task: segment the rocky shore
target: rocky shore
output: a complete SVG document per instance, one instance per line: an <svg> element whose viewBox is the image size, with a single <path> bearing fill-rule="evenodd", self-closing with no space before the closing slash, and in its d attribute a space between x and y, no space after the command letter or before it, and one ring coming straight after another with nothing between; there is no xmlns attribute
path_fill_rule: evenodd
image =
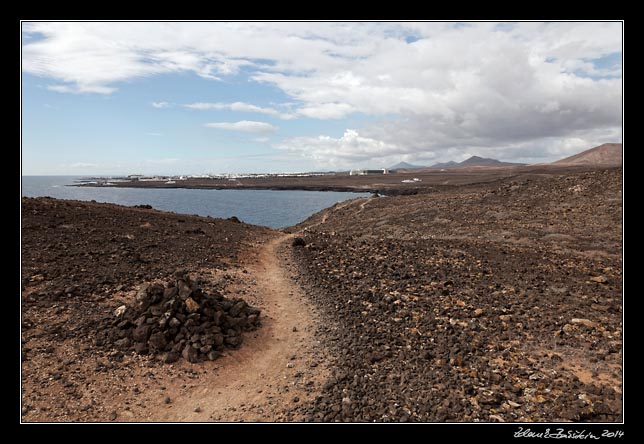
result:
<svg viewBox="0 0 644 444"><path fill-rule="evenodd" d="M340 203L281 233L229 220L165 213L151 209L43 198L22 200L22 421L273 420L368 422L444 421L491 422L538 421L620 421L622 417L622 170L597 169L585 171L527 172L477 179L457 177L413 195L362 198ZM304 316L303 306L317 313L310 319Z"/></svg>

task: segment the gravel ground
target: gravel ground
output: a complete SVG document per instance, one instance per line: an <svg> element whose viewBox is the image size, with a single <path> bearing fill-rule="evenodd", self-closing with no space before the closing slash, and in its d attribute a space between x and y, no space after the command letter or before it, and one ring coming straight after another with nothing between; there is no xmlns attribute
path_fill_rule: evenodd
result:
<svg viewBox="0 0 644 444"><path fill-rule="evenodd" d="M322 393L312 404L300 406L312 421L621 421L622 302L621 175L620 169L561 175L525 175L488 184L468 185L426 195L363 199L333 209L312 219L304 237L305 246L294 247L300 265L301 281L329 320L322 333L335 353L335 372Z"/></svg>

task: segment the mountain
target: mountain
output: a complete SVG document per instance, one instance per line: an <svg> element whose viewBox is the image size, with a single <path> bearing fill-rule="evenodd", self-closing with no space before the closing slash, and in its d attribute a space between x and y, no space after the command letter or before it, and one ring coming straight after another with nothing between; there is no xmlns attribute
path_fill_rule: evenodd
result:
<svg viewBox="0 0 644 444"><path fill-rule="evenodd" d="M552 163L552 165L561 166L618 166L622 165L622 143L606 143L599 146L589 149L577 154Z"/></svg>
<svg viewBox="0 0 644 444"><path fill-rule="evenodd" d="M448 169L456 167L458 163L453 161L450 161L446 162L433 164L430 168L435 169Z"/></svg>
<svg viewBox="0 0 644 444"><path fill-rule="evenodd" d="M473 156L459 163L452 161L447 162L443 163L439 163L435 164L430 167L432 169L450 169L474 167L498 167L519 166L526 165L521 163L517 163L503 162L495 159L479 157L480 156Z"/></svg>
<svg viewBox="0 0 644 444"><path fill-rule="evenodd" d="M411 169L421 169L426 168L425 166L415 165L405 162L401 162L389 168L390 170Z"/></svg>
<svg viewBox="0 0 644 444"><path fill-rule="evenodd" d="M480 166L489 167L515 166L521 166L526 164L520 163L503 162L495 159L489 158L485 158L477 156L473 156L459 163L459 167L476 167Z"/></svg>

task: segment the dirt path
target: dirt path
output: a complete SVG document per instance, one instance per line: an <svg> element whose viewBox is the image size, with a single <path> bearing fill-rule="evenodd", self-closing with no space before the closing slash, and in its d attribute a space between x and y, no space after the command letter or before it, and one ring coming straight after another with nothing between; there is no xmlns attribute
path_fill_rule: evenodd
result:
<svg viewBox="0 0 644 444"><path fill-rule="evenodd" d="M327 222L329 216L333 213L355 204L359 202L363 201L360 206L360 211L365 208L363 207L373 198L369 197L367 198L357 198L350 200L344 202L336 206L326 209L323 214L320 220L311 224L306 226L303 231L307 231L314 228L315 228Z"/></svg>
<svg viewBox="0 0 644 444"><path fill-rule="evenodd" d="M316 389L324 380L325 370L321 364L322 357L315 348L317 342L314 336L315 314L312 307L305 301L300 289L294 285L288 275L290 241L294 234L287 234L270 241L259 250L256 262L247 267L247 273L241 273L247 293L244 297L251 303L263 309L263 326L254 335L246 338L243 346L213 363L206 363L206 371L194 386L168 388L168 396L174 401L156 414L152 414L148 420L171 421L264 421L297 420L288 410L298 402L303 402L315 396Z"/></svg>

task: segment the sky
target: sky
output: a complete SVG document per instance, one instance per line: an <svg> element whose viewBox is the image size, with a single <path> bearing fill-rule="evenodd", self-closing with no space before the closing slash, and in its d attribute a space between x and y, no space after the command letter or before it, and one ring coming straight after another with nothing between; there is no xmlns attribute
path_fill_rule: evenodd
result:
<svg viewBox="0 0 644 444"><path fill-rule="evenodd" d="M622 22L85 22L22 22L22 175L198 174L321 171L388 167L401 161L422 165L452 160L461 161L473 155L514 162L537 163L556 160L606 142L622 142Z"/></svg>

